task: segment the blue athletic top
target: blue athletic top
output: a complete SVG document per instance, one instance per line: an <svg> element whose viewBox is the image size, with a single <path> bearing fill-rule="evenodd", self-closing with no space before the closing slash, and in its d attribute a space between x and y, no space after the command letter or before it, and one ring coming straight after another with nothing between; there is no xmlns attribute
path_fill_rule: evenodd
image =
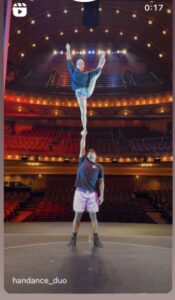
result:
<svg viewBox="0 0 175 300"><path fill-rule="evenodd" d="M67 64L69 73L71 77L71 85L73 90L75 91L77 89L83 88L87 88L89 80L94 76L99 74L101 70L101 68L100 67L94 70L87 72L82 72L78 69L72 64L71 60L67 60Z"/></svg>
<svg viewBox="0 0 175 300"><path fill-rule="evenodd" d="M96 185L99 179L105 178L104 177L104 175L103 166L97 163L92 162L86 157L88 156L84 156L80 158L79 163L75 185L75 187L78 187L89 191L92 192L96 191Z"/></svg>

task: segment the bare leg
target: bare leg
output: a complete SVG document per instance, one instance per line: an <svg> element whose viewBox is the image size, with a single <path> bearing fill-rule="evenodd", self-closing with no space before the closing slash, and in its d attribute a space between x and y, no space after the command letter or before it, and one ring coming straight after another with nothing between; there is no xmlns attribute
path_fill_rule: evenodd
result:
<svg viewBox="0 0 175 300"><path fill-rule="evenodd" d="M96 84L97 79L98 79L101 74L101 71L99 74L95 76L90 80L89 85L87 88L88 98L91 97L92 93L93 94Z"/></svg>
<svg viewBox="0 0 175 300"><path fill-rule="evenodd" d="M103 244L102 244L98 235L98 224L97 217L95 212L91 212L89 213L91 221L91 222L93 233L93 243L95 247L102 248L103 246Z"/></svg>
<svg viewBox="0 0 175 300"><path fill-rule="evenodd" d="M89 213L89 214L91 221L92 230L94 234L97 234L98 230L98 223L96 215L96 213L91 213L93 212Z"/></svg>
<svg viewBox="0 0 175 300"><path fill-rule="evenodd" d="M75 216L73 222L73 233L71 238L68 244L68 247L70 247L74 248L76 245L77 235L79 228L82 215L82 212L75 212Z"/></svg>
<svg viewBox="0 0 175 300"><path fill-rule="evenodd" d="M85 97L79 97L81 98L77 98L77 100L79 104L81 115L81 120L83 128L83 131L86 132L87 132L87 98Z"/></svg>
<svg viewBox="0 0 175 300"><path fill-rule="evenodd" d="M89 85L87 89L88 94L88 98L92 95L95 88L97 79L98 79L101 74L101 71L99 74L95 76L90 80ZM100 58L99 63L97 68L101 67L100 68L102 69L103 68L106 61L105 56L105 54L102 54Z"/></svg>
<svg viewBox="0 0 175 300"><path fill-rule="evenodd" d="M79 228L82 215L82 213L80 212L76 212L75 215L73 222L73 233L78 233Z"/></svg>

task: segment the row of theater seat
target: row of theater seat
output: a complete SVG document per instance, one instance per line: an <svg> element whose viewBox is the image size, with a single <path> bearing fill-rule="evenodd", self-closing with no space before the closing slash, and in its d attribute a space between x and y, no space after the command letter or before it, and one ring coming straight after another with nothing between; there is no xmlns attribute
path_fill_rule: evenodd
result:
<svg viewBox="0 0 175 300"><path fill-rule="evenodd" d="M89 130L87 141L87 147L91 148L95 148L99 155L143 155L172 154L172 138L168 135L162 135L159 133L152 131L145 127L137 127L131 128L127 127L127 128ZM12 153L16 152L23 154L40 154L64 156L78 156L79 151L80 137L79 129L74 129L68 130L60 128L34 127L32 130L22 132L18 135L5 135L5 152Z"/></svg>
<svg viewBox="0 0 175 300"><path fill-rule="evenodd" d="M98 215L100 221L117 222L134 222L153 223L153 221L146 212L159 212L168 223L172 223L172 190L148 190L144 191L134 190L122 190L114 186L113 189L106 188L105 193L105 200L103 204L100 208L100 211ZM64 188L60 186L47 190L44 196L33 196L20 201L16 199L17 195L16 194L14 199L14 192L5 193L5 221L17 222L28 221L72 221L73 215L72 205L74 192L74 189L67 187L64 183ZM87 220L88 216L86 215L83 217ZM8 212L10 207L11 207L10 213ZM10 198L6 198L7 194ZM11 198L8 194L11 193Z"/></svg>

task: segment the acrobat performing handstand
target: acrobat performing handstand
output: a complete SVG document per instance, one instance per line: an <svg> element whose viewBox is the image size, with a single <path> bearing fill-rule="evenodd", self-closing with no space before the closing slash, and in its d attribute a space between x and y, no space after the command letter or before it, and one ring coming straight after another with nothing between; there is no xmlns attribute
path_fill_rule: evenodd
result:
<svg viewBox="0 0 175 300"><path fill-rule="evenodd" d="M102 54L99 60L99 65L98 63L97 69L87 72L83 71L85 70L85 63L83 59L78 59L75 67L73 63L72 64L71 53L70 44L66 43L66 55L68 70L71 77L71 84L72 88L75 93L80 108L81 116L81 120L83 128L83 130L80 134L87 133L87 99L92 95L95 88L97 79L98 79L101 74L103 68L106 61L105 56L105 54Z"/></svg>
<svg viewBox="0 0 175 300"><path fill-rule="evenodd" d="M86 154L86 133L83 133L80 144L79 165L75 185L76 189L74 195L73 205L73 209L75 213L73 224L73 232L70 240L68 244L69 247L73 248L76 246L77 236L79 228L82 215L84 211L89 212L92 227L93 235L93 241L94 247L104 247L100 240L98 233L98 223L96 214L99 210L99 205L103 204L104 198L104 173L103 166L97 163L96 164L97 155L95 149L89 149ZM96 189L99 184L99 194L98 196L97 189Z"/></svg>

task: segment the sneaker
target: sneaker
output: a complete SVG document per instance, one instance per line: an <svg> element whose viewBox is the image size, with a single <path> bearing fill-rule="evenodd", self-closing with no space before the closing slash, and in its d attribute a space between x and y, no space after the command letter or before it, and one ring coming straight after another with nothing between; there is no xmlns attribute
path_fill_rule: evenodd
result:
<svg viewBox="0 0 175 300"><path fill-rule="evenodd" d="M76 238L75 237L71 237L70 242L69 240L68 247L74 248L75 246L76 248Z"/></svg>
<svg viewBox="0 0 175 300"><path fill-rule="evenodd" d="M103 248L103 244L101 242L99 237L97 236L95 237L94 238L94 247Z"/></svg>

